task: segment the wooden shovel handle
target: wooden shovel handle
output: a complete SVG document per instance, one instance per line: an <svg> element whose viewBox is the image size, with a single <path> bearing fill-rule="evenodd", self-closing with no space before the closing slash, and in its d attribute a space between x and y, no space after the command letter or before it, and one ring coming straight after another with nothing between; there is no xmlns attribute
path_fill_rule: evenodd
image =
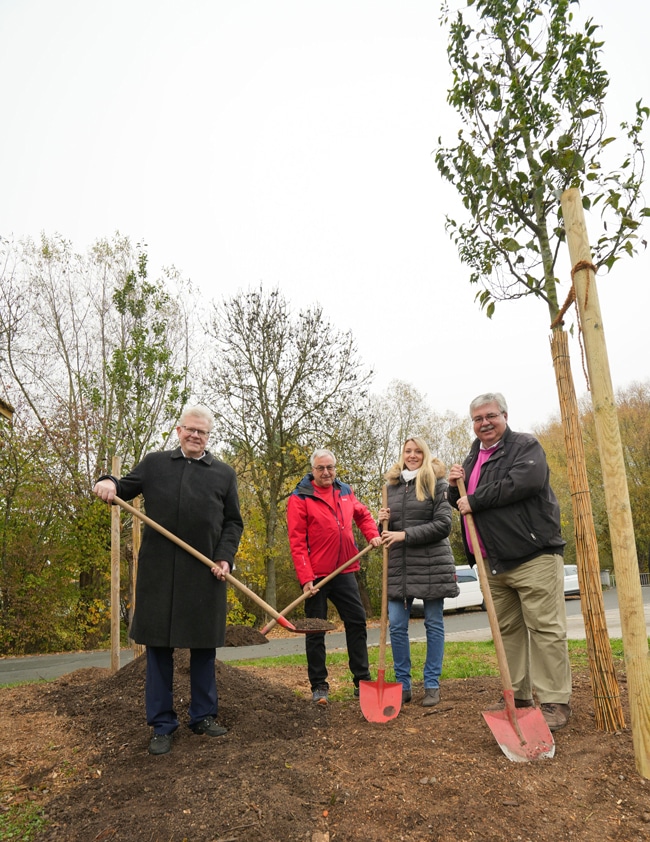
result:
<svg viewBox="0 0 650 842"><path fill-rule="evenodd" d="M216 566L215 562L159 524L117 496L112 501L141 520L206 565L211 568ZM285 627L295 628L282 617L277 611L254 592L229 573L225 573L224 578L233 586L245 594L253 601L265 610L268 614L276 619L281 618Z"/></svg>
<svg viewBox="0 0 650 842"><path fill-rule="evenodd" d="M378 679L383 682L385 670L386 640L388 620L388 597L387 593L388 581L388 547L383 543L382 550L382 581L381 604L380 627L380 634L378 660ZM382 486L382 508L387 508L388 504L387 485ZM382 527L384 531L388 529L389 522L386 518L382 523Z"/></svg>
<svg viewBox="0 0 650 842"><path fill-rule="evenodd" d="M354 556L318 582L314 587L318 590L358 560L374 547L370 544ZM285 616L308 598L312 594L304 591L301 595L279 612L281 616ZM261 629L261 633L265 635L277 624L277 620L272 619Z"/></svg>
<svg viewBox="0 0 650 842"><path fill-rule="evenodd" d="M494 605L489 585L488 577L480 547L479 539L472 513L467 513L464 517L471 537L472 549L475 558L482 592L485 603L498 662L504 694L508 691L512 694L512 682ZM458 489L462 497L467 496L464 482L460 477L457 481Z"/></svg>

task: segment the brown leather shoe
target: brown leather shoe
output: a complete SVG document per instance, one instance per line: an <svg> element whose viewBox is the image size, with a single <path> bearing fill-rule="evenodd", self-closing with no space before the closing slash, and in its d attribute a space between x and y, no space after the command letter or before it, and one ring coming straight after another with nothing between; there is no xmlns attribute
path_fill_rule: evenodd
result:
<svg viewBox="0 0 650 842"><path fill-rule="evenodd" d="M571 715L571 709L569 704L553 703L543 703L541 706L542 713L550 731L554 731L558 730L566 725Z"/></svg>
<svg viewBox="0 0 650 842"><path fill-rule="evenodd" d="M520 699L514 698L515 708L528 708L536 706L533 699ZM494 704L486 708L487 711L499 711L505 709L505 703L502 696L500 702Z"/></svg>

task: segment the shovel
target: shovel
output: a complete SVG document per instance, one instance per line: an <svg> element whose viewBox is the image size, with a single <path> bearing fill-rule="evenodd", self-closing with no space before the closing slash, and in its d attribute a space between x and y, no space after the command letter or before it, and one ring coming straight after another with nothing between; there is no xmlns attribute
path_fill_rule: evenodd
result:
<svg viewBox="0 0 650 842"><path fill-rule="evenodd" d="M144 522L203 563L211 568L216 566L212 560L144 514L115 495L112 501ZM322 633L323 629L303 629L297 628L283 617L276 610L250 589L229 573L224 573L225 580L245 594L261 607L281 625L288 630L299 634L308 633Z"/></svg>
<svg viewBox="0 0 650 842"><path fill-rule="evenodd" d="M321 580L315 585L315 589L319 589L358 560L372 548L370 544L350 559ZM282 617L284 617L305 600L312 595L308 592L303 592L300 596L279 612ZM264 636L279 622L275 619L272 619L260 630Z"/></svg>
<svg viewBox="0 0 650 842"><path fill-rule="evenodd" d="M387 590L388 570L388 547L384 545L383 550L381 615L377 681L359 681L359 698L361 711L366 719L371 722L387 722L397 717L400 711L402 700L402 683L385 683L385 662L388 602ZM387 508L387 489L385 485L382 489L382 507ZM388 521L383 521L383 528L388 529Z"/></svg>
<svg viewBox="0 0 650 842"><path fill-rule="evenodd" d="M498 711L484 711L482 714L503 752L509 760L516 762L525 762L542 758L553 758L555 751L555 744L549 728L539 708L516 708L511 678L481 550L478 535L472 514L464 515L470 535L481 587L489 620L502 683L505 709ZM457 484L461 496L467 496L463 479L458 479Z"/></svg>

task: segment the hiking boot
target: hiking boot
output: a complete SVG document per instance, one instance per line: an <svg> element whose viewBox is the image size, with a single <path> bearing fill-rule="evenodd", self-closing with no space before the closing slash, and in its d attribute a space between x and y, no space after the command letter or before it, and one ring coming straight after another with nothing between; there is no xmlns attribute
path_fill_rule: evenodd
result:
<svg viewBox="0 0 650 842"><path fill-rule="evenodd" d="M155 734L155 732L150 741L148 748L148 752L153 755L161 755L170 752L172 747L172 734Z"/></svg>
<svg viewBox="0 0 650 842"><path fill-rule="evenodd" d="M312 701L317 704L324 706L328 704L328 699L329 687L326 683L318 686L312 690Z"/></svg>
<svg viewBox="0 0 650 842"><path fill-rule="evenodd" d="M541 706L542 713L550 731L554 731L558 730L566 725L571 715L571 709L569 704L553 703L542 703Z"/></svg>
<svg viewBox="0 0 650 842"><path fill-rule="evenodd" d="M426 688L425 691L423 700L421 704L425 707L431 707L439 704L440 700L440 688Z"/></svg>
<svg viewBox="0 0 650 842"><path fill-rule="evenodd" d="M519 699L515 698L514 700L515 708L528 708L536 706L533 699ZM502 696L500 702L491 705L486 708L487 711L499 711L505 709L505 702Z"/></svg>
<svg viewBox="0 0 650 842"><path fill-rule="evenodd" d="M409 689L403 689L402 694L402 702L403 704L410 703L412 698L412 691Z"/></svg>
<svg viewBox="0 0 650 842"><path fill-rule="evenodd" d="M217 724L213 716L209 716L196 723L188 727L196 734L205 735L212 737L224 736L227 732L226 728Z"/></svg>

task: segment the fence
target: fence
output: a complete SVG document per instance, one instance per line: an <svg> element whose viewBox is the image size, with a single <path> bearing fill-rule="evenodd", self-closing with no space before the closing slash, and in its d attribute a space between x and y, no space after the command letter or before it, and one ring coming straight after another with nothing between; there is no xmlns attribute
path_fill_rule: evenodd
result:
<svg viewBox="0 0 650 842"><path fill-rule="evenodd" d="M601 571L601 580L603 583L615 588L616 584L615 576L614 571L608 572L608 581L603 581L603 573L607 573L607 571ZM650 573L640 573L640 581L642 587L650 587Z"/></svg>

